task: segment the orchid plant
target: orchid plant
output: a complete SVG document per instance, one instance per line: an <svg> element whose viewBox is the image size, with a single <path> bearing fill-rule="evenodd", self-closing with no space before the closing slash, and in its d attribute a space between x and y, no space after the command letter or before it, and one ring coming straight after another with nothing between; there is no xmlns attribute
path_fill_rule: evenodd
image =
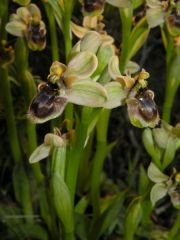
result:
<svg viewBox="0 0 180 240"><path fill-rule="evenodd" d="M165 231L153 222L150 218L161 203L162 199L168 195L173 207L179 209L180 204L179 187L180 183L179 170L172 166L177 152L180 147L180 124L173 126L163 120L169 121L174 97L179 85L179 1L171 0L160 1L148 0L81 0L77 3L73 0L44 0L40 1L20 0L7 1L3 0L0 4L0 73L1 77L0 86L10 148L14 163L11 162L14 204L11 200L8 206L0 202L0 215L3 223L7 228L8 238L17 239L61 239L65 240L118 239L130 240L143 238L148 239L150 235L157 239L165 234L169 240L178 238L179 216L174 220L172 228ZM143 129L143 143L151 162L147 169L142 165L136 166L136 158L131 164L131 159L123 158L128 161L128 169L127 184L115 182L107 176L103 168L106 158L117 144L116 140L109 143L108 132L110 122L111 110L121 107L127 108L127 118L134 127ZM167 88L162 120L155 101L155 93L147 86L151 80L150 74L136 62L134 57L144 45L150 33L151 28L160 26L163 41L167 55ZM42 55L47 57L47 52L51 50L49 73L46 80L32 75L33 70L29 58L33 52L33 59L40 50ZM110 35L106 23L106 15L109 9L115 11L119 14L121 23L119 33L121 43L118 47L115 38ZM76 5L81 8L82 16L77 24L77 19L73 17ZM12 84L14 85L22 99L16 105ZM14 5L16 10L9 16L8 6ZM46 136L38 135L41 123ZM135 15L139 9L146 9L137 19ZM134 181L136 177L138 187L134 190ZM20 103L20 111L18 116L16 107ZM135 172L135 168L139 170L138 176ZM173 169L169 175L169 168ZM15 42L13 46L8 45Z"/></svg>

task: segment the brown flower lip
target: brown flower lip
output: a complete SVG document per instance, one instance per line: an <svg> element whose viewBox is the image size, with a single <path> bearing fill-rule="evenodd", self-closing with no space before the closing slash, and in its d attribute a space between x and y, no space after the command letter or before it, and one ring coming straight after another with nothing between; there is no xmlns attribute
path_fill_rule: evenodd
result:
<svg viewBox="0 0 180 240"><path fill-rule="evenodd" d="M85 11L90 13L97 10L101 10L104 6L104 2L106 1L102 0L85 0L83 4L84 4L84 9Z"/></svg>
<svg viewBox="0 0 180 240"><path fill-rule="evenodd" d="M139 111L141 115L144 119L144 120L148 121L152 121L154 118L155 120L158 114L158 110L156 105L153 99L155 97L151 94L152 92L148 90L146 90L139 94L140 95L136 98L138 98L139 106Z"/></svg>
<svg viewBox="0 0 180 240"><path fill-rule="evenodd" d="M48 83L40 86L38 94L33 99L29 109L29 115L32 115L32 117L34 116L38 118L44 118L52 114L55 110L56 99L58 99L58 90L56 85L50 84Z"/></svg>
<svg viewBox="0 0 180 240"><path fill-rule="evenodd" d="M36 44L44 45L46 42L46 36L45 36L46 34L44 30L42 29L40 29L40 24L38 23L31 23L30 25L29 23L27 34L27 40L32 41Z"/></svg>

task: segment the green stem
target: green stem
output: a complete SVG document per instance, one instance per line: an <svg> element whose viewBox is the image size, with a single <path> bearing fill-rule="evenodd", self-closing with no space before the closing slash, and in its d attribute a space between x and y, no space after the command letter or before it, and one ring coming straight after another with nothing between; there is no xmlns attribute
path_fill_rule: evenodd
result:
<svg viewBox="0 0 180 240"><path fill-rule="evenodd" d="M165 98L163 108L163 115L162 117L165 121L170 122L172 108L174 101L175 96L177 91L178 86L173 87L175 88L170 87L172 88L168 87L171 85L171 80L173 80L169 77L167 77L166 87Z"/></svg>
<svg viewBox="0 0 180 240"><path fill-rule="evenodd" d="M82 110L81 119L77 119L75 135L75 138L73 143L68 152L67 160L66 178L66 182L69 189L71 196L72 202L74 205L74 200L77 182L77 178L81 159L82 157L83 152L85 143L87 138L87 135L88 127L92 119L98 114L100 110L98 109L94 109L86 107L83 107Z"/></svg>
<svg viewBox="0 0 180 240"><path fill-rule="evenodd" d="M27 110L32 99L35 94L35 89L36 89L34 81L32 76L28 70L28 50L26 46L26 44L23 39L18 39L16 45L16 53L17 51L16 58L16 65L19 79L22 89L26 103ZM37 146L37 141L36 128L34 124L32 124L28 119L26 123L27 124L27 128L26 128L28 140L28 146L29 154L31 154ZM39 184L43 182L43 176L40 167L39 163L37 163L32 165L32 168L36 179ZM21 54L18 53L20 52Z"/></svg>
<svg viewBox="0 0 180 240"><path fill-rule="evenodd" d="M6 120L7 126L8 138L10 143L10 147L12 152L13 157L16 163L21 161L22 160L22 156L19 141L17 131L15 118L13 106L13 102L11 93L11 89L10 82L8 78L8 72L7 68L0 68L0 73L1 79L0 84L1 94L3 97L3 102Z"/></svg>
<svg viewBox="0 0 180 240"><path fill-rule="evenodd" d="M5 26L7 22L8 18L8 0L1 0L0 3L0 17L1 21L0 28L0 41L3 40L5 40L7 35L7 32L5 30Z"/></svg>
<svg viewBox="0 0 180 240"><path fill-rule="evenodd" d="M75 195L77 178L79 168L81 157L85 142L87 134L88 123L86 122L78 122L76 126L76 136L75 143L72 149L73 150L70 150L68 159L67 168L66 182L69 189L71 195L72 203L74 203L74 199Z"/></svg>
<svg viewBox="0 0 180 240"><path fill-rule="evenodd" d="M94 213L94 218L98 217L100 213L100 182L101 174L104 162L107 152L107 136L109 121L110 113L111 111L106 109L105 108L101 114L96 127L97 131L97 137L96 152L93 161L93 166L91 180L91 197Z"/></svg>
<svg viewBox="0 0 180 240"><path fill-rule="evenodd" d="M63 30L65 46L66 58L66 62L68 62L69 53L70 53L72 47L71 32L71 27L70 29L71 23L71 18L73 7L73 0L67 0L69 1L64 1L64 8L63 25Z"/></svg>
<svg viewBox="0 0 180 240"><path fill-rule="evenodd" d="M128 8L123 8L119 10L120 12L121 21L122 25L122 43L120 59L120 69L123 74L126 66L129 59L128 60L129 48L129 42L131 30L132 24L132 17L133 11L132 7Z"/></svg>
<svg viewBox="0 0 180 240"><path fill-rule="evenodd" d="M52 59L53 61L57 61L59 60L59 56L58 43L57 37L56 24L54 16L52 13L52 9L49 4L45 3L44 4L44 5L48 19L49 24L49 28L51 41Z"/></svg>
<svg viewBox="0 0 180 240"><path fill-rule="evenodd" d="M180 48L174 48L174 47L171 35L168 40L167 52L166 63L166 90L164 103L163 110L163 119L168 122L169 122L171 117L171 113L175 96L180 83L179 69L180 61Z"/></svg>
<svg viewBox="0 0 180 240"><path fill-rule="evenodd" d="M64 233L63 236L63 240L75 240L74 233Z"/></svg>

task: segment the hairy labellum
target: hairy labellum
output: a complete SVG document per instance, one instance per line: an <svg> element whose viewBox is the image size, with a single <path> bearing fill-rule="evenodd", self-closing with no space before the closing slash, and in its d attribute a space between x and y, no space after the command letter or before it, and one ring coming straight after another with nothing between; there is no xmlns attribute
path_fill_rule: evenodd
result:
<svg viewBox="0 0 180 240"><path fill-rule="evenodd" d="M148 90L147 90L143 92L138 96L139 106L139 111L141 115L144 119L144 120L149 121L151 121L157 117L158 113L157 107L153 99L154 97L154 95L152 91Z"/></svg>
<svg viewBox="0 0 180 240"><path fill-rule="evenodd" d="M30 24L29 24L27 32L27 36L26 36L28 41L33 43L42 47L42 48L45 47L46 41L46 32L45 30L40 28L40 23L32 23Z"/></svg>
<svg viewBox="0 0 180 240"><path fill-rule="evenodd" d="M179 12L174 8L171 14L168 18L168 20L171 26L176 26L174 27L180 28L180 12Z"/></svg>
<svg viewBox="0 0 180 240"><path fill-rule="evenodd" d="M28 114L31 119L38 123L41 123L53 118L54 118L61 114L66 104L66 98L59 95L59 89L58 89L56 84L52 84L48 83L49 84L41 84L39 88L38 89L39 91L37 95L33 99L29 109L29 113Z"/></svg>
<svg viewBox="0 0 180 240"><path fill-rule="evenodd" d="M104 2L106 1L102 0L84 0L84 9L85 11L90 13L97 10L101 10L104 6Z"/></svg>

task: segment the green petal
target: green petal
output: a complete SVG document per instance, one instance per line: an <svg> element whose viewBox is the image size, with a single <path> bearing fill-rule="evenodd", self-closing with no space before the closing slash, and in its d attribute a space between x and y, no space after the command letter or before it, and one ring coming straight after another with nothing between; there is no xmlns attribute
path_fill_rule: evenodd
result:
<svg viewBox="0 0 180 240"><path fill-rule="evenodd" d="M26 25L23 23L19 21L14 21L7 23L7 24L5 28L7 32L13 35L19 37L23 37L24 35L25 30L26 32Z"/></svg>
<svg viewBox="0 0 180 240"><path fill-rule="evenodd" d="M107 98L107 93L103 86L96 82L89 80L85 81L78 81L73 83L71 87L68 91L67 93L68 97L68 101L73 103L75 104L92 107L102 107Z"/></svg>
<svg viewBox="0 0 180 240"><path fill-rule="evenodd" d="M127 95L127 93L126 91L122 89L122 87L120 83L113 81L115 82L112 82L108 83L104 86L106 90L108 95L108 99L107 100L104 104L103 107L109 109L115 108L122 105L123 104L125 99Z"/></svg>
<svg viewBox="0 0 180 240"><path fill-rule="evenodd" d="M47 145L43 143L44 144L42 144L36 148L32 154L31 155L29 159L29 161L30 163L34 163L38 162L43 159L49 156L51 146L49 145Z"/></svg>
<svg viewBox="0 0 180 240"><path fill-rule="evenodd" d="M168 191L166 185L163 183L159 183L155 184L151 190L150 197L152 205L154 206L158 200L162 199L167 193Z"/></svg>
<svg viewBox="0 0 180 240"><path fill-rule="evenodd" d="M64 140L59 136L55 134L49 133L47 134L46 134L44 138L44 142L46 145L50 145L52 148L52 146L56 147L60 147L60 146L64 145Z"/></svg>
<svg viewBox="0 0 180 240"><path fill-rule="evenodd" d="M67 69L64 74L64 77L76 76L80 79L82 79L89 78L93 73L96 70L98 63L97 57L92 52L86 51L84 51L79 53L74 57L72 58L68 64Z"/></svg>
<svg viewBox="0 0 180 240"><path fill-rule="evenodd" d="M113 49L114 48L110 45L102 45L99 49L97 53L98 62L98 66L93 76L97 75L101 75L101 74L105 68L108 64L109 60L112 56L114 52Z"/></svg>
<svg viewBox="0 0 180 240"><path fill-rule="evenodd" d="M160 183L168 181L169 177L160 171L153 162L151 162L148 168L148 173L147 171L148 176L150 179L152 181L156 183Z"/></svg>
<svg viewBox="0 0 180 240"><path fill-rule="evenodd" d="M86 28L78 25L72 22L71 23L71 29L72 31L75 35L76 36L81 39L82 38L83 38L88 31L90 30Z"/></svg>
<svg viewBox="0 0 180 240"><path fill-rule="evenodd" d="M80 47L81 51L89 51L95 53L96 53L102 42L101 35L98 33L94 31L89 31L82 39L80 43Z"/></svg>
<svg viewBox="0 0 180 240"><path fill-rule="evenodd" d="M26 7L21 7L17 9L17 16L23 21L24 21L25 24L29 24L28 23L31 17L30 13Z"/></svg>
<svg viewBox="0 0 180 240"><path fill-rule="evenodd" d="M112 77L112 79L116 80L116 78L120 75L121 75L119 68L119 58L116 56L112 56L109 62L108 68L110 76Z"/></svg>
<svg viewBox="0 0 180 240"><path fill-rule="evenodd" d="M146 15L148 24L150 28L153 28L163 23L164 21L164 17L165 15L161 8L152 8L154 9L149 8L148 10L147 8L147 13Z"/></svg>
<svg viewBox="0 0 180 240"><path fill-rule="evenodd" d="M29 11L33 19L33 20L38 21L42 20L41 19L41 13L38 7L34 4L30 4L27 8Z"/></svg>

